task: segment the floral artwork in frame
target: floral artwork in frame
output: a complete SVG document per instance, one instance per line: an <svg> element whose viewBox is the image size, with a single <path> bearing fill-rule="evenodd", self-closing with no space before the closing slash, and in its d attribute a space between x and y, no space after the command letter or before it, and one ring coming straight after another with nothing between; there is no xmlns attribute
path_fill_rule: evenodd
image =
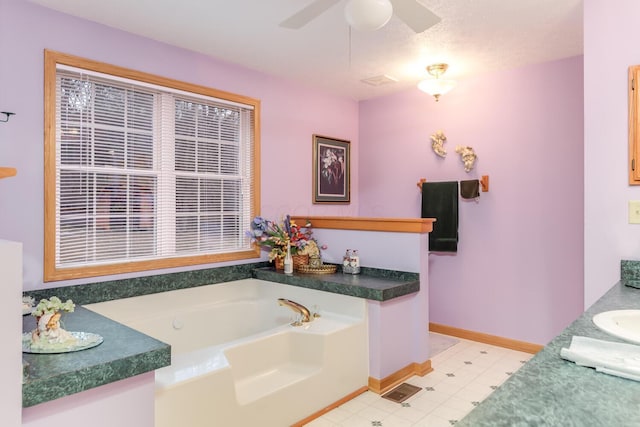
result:
<svg viewBox="0 0 640 427"><path fill-rule="evenodd" d="M350 141L322 136L317 135L313 135L313 203L350 203Z"/></svg>

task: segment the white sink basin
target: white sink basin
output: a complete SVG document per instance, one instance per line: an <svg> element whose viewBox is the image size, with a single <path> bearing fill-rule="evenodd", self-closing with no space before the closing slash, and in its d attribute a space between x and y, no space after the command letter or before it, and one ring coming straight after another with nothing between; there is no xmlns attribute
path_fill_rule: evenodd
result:
<svg viewBox="0 0 640 427"><path fill-rule="evenodd" d="M614 310L597 314L593 317L593 321L596 326L605 332L622 339L636 343L640 343L640 310Z"/></svg>

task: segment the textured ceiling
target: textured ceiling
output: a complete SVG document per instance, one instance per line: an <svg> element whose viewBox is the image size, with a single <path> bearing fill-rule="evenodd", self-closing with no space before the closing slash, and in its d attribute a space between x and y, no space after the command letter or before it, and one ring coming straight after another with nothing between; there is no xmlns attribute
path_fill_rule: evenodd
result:
<svg viewBox="0 0 640 427"><path fill-rule="evenodd" d="M440 23L417 35L395 16L386 26L375 32L350 31L343 14L345 0L341 1L301 29L293 30L279 27L279 23L309 4L311 0L56 0L29 0L34 3L173 45L196 51L266 73L304 82L318 88L355 99L365 99L385 95L411 87L427 75L424 67L437 61L450 63L446 78L462 79L470 75L563 58L582 54L582 0L418 0L442 19ZM366 85L360 80L381 75L392 76L398 82L377 86Z"/></svg>

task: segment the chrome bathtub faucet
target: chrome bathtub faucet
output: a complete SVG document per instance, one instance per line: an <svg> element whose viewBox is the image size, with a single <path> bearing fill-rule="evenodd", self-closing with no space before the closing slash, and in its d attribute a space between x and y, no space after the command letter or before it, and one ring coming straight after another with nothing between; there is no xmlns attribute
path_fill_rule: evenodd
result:
<svg viewBox="0 0 640 427"><path fill-rule="evenodd" d="M299 326L303 324L303 323L307 323L313 320L314 318L309 310L303 305L293 301L283 298L279 298L277 303L281 306L287 306L292 310L300 315L301 321L296 320L291 324L294 326Z"/></svg>

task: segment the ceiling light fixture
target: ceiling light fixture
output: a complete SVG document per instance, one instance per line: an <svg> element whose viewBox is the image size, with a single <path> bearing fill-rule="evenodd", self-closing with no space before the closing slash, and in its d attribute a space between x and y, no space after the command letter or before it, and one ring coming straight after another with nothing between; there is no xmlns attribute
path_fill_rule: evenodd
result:
<svg viewBox="0 0 640 427"><path fill-rule="evenodd" d="M454 80L441 79L440 76L445 73L448 68L448 64L442 63L427 66L426 71L435 78L423 80L417 85L419 89L433 96L437 102L440 96L448 92L455 87L456 83Z"/></svg>
<svg viewBox="0 0 640 427"><path fill-rule="evenodd" d="M388 23L393 13L393 8L390 0L351 0L346 4L344 12L346 20L351 27L357 30L364 31L373 31L381 28Z"/></svg>

